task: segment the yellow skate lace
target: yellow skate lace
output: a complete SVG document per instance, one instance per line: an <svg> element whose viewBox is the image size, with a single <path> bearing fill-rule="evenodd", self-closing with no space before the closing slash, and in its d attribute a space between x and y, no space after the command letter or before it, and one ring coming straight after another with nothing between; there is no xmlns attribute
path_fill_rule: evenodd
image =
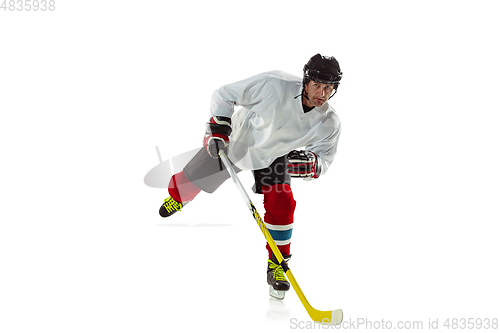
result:
<svg viewBox="0 0 500 333"><path fill-rule="evenodd" d="M180 203L174 200L174 199L170 197L166 199L164 199L164 205L162 205L166 208L167 212L171 213L175 211L181 211L183 206L182 203Z"/></svg>
<svg viewBox="0 0 500 333"><path fill-rule="evenodd" d="M270 262L269 268L273 270L274 276L277 281L287 281L282 266L280 265L275 264L275 263L268 259L269 264Z"/></svg>

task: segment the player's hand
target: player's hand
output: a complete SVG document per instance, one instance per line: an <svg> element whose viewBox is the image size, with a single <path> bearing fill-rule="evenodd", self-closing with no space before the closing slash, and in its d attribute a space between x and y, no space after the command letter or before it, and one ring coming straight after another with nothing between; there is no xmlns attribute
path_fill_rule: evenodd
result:
<svg viewBox="0 0 500 333"><path fill-rule="evenodd" d="M205 147L208 153L211 157L215 159L219 158L219 150L223 149L225 153L227 156L227 148L229 145L229 140L226 141L221 138L212 136L206 140L206 144L204 144Z"/></svg>
<svg viewBox="0 0 500 333"><path fill-rule="evenodd" d="M289 174L293 177L306 179L317 178L319 176L316 171L317 161L316 155L312 152L301 150L292 150L287 156L288 161L287 168Z"/></svg>
<svg viewBox="0 0 500 333"><path fill-rule="evenodd" d="M231 119L227 117L219 117L217 116L212 118L206 125L206 129L205 136L203 141L203 145L207 151L210 156L215 159L219 158L218 152L222 148L227 155L227 150L230 143L229 137L232 131L231 124Z"/></svg>

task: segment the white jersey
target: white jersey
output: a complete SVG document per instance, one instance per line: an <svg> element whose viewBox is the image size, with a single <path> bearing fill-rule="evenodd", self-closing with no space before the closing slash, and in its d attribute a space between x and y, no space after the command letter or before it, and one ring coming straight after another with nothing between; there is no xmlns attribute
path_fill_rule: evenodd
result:
<svg viewBox="0 0 500 333"><path fill-rule="evenodd" d="M218 116L231 117L233 130L231 135L228 156L239 169L246 170L255 170L267 167L277 158L286 154L295 149L303 149L315 153L318 159L317 168L317 174L324 174L332 162L337 150L337 145L341 129L340 121L333 108L326 103L321 108L317 107L307 113L303 110L301 94L302 90L302 80L295 76L279 71L273 71L260 74L244 80L223 86L213 93L211 104L211 117ZM240 110L234 112L234 106L242 106Z"/></svg>

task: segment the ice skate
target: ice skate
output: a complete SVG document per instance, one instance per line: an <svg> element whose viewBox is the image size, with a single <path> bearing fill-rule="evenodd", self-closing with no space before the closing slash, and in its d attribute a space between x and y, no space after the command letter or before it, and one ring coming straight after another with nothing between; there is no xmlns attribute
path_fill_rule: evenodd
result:
<svg viewBox="0 0 500 333"><path fill-rule="evenodd" d="M269 286L269 295L274 298L281 300L284 299L286 291L290 290L290 284L286 278L282 267L274 262L270 259L268 259L267 277L267 281Z"/></svg>
<svg viewBox="0 0 500 333"><path fill-rule="evenodd" d="M178 202L171 197L169 197L165 199L163 204L160 208L159 210L159 214L163 217L168 217L179 211L183 210L181 209L189 202L182 203Z"/></svg>

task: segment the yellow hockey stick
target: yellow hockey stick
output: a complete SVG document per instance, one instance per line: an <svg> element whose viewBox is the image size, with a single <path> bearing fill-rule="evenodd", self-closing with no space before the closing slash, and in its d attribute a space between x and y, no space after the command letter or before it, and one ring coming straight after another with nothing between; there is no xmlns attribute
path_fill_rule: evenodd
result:
<svg viewBox="0 0 500 333"><path fill-rule="evenodd" d="M219 151L219 155L226 168L230 174L231 178L236 185L243 197L254 218L265 237L280 265L282 266L285 273L299 298L313 321L325 324L337 325L341 323L343 319L343 313L341 309L330 311L321 311L314 308L310 305L294 277L276 244L265 225L238 178L226 155L222 149Z"/></svg>

